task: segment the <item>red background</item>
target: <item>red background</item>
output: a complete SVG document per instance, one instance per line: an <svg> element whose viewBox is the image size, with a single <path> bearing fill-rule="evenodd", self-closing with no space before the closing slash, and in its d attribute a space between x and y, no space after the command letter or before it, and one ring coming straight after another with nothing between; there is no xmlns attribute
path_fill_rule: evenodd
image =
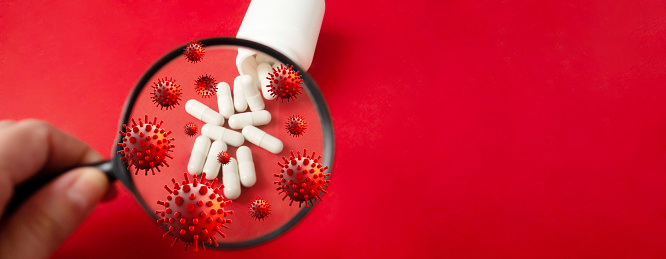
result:
<svg viewBox="0 0 666 259"><path fill-rule="evenodd" d="M311 72L326 97L334 120L337 148L330 193L300 224L280 238L249 250L188 252L169 247L170 242L123 189L117 199L101 205L55 255L61 258L199 257L220 256L273 257L413 257L569 257L666 257L666 89L666 1L521 1L369 1L329 0ZM235 35L249 2L245 0L176 3L90 2L30 3L18 0L0 3L0 78L2 82L0 118L42 118L85 140L102 154L108 154L116 135L116 123L127 94L144 71L163 54L194 38Z"/></svg>

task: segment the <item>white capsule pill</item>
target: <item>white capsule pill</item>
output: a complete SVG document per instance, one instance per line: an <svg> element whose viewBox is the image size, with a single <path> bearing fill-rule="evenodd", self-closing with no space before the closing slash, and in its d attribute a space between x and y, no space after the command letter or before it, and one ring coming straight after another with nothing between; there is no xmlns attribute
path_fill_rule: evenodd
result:
<svg viewBox="0 0 666 259"><path fill-rule="evenodd" d="M241 78L242 89L246 98L249 107L251 111L257 111L262 110L266 107L259 91L257 88L253 86L252 78L247 75L242 75Z"/></svg>
<svg viewBox="0 0 666 259"><path fill-rule="evenodd" d="M220 126L224 124L224 117L220 114L216 112L197 100L192 99L187 102L185 106L187 113L188 113L196 118L205 122L209 124L216 125Z"/></svg>
<svg viewBox="0 0 666 259"><path fill-rule="evenodd" d="M241 133L222 127L214 125L209 124L205 124L201 129L201 133L205 136L213 140L221 140L232 146L237 147L243 144L245 139Z"/></svg>
<svg viewBox="0 0 666 259"><path fill-rule="evenodd" d="M190 159L188 163L187 169L190 174L197 175L201 174L203 169L205 160L211 146L211 141L208 137L204 136L200 136L196 138L196 139L192 149Z"/></svg>
<svg viewBox="0 0 666 259"><path fill-rule="evenodd" d="M234 107L230 87L226 82L220 82L217 86L217 101L220 115L221 114L227 119L234 114Z"/></svg>
<svg viewBox="0 0 666 259"><path fill-rule="evenodd" d="M231 158L228 164L222 166L222 170L223 174L222 176L222 180L224 187L223 192L224 190L224 196L229 199L235 199L239 197L241 192L240 182L239 177L238 167L236 159Z"/></svg>
<svg viewBox="0 0 666 259"><path fill-rule="evenodd" d="M217 177L219 173L221 167L221 163L217 159L218 154L223 151L227 151L227 145L221 140L215 140L211 145L203 168L203 172L206 173L206 179L211 180Z"/></svg>
<svg viewBox="0 0 666 259"><path fill-rule="evenodd" d="M247 108L248 104L246 98L242 89L241 78L241 76L237 76L234 81L233 92L233 97L234 105L236 112L244 112Z"/></svg>
<svg viewBox="0 0 666 259"><path fill-rule="evenodd" d="M249 147L245 146L242 146L237 149L236 156L238 160L238 167L240 179L241 184L246 187L252 187L256 182L256 174L254 165L251 151Z"/></svg>
<svg viewBox="0 0 666 259"><path fill-rule="evenodd" d="M245 75L249 75L252 80L252 85L258 89L259 89L259 81L255 78L257 78L257 69L256 71L257 65L256 60L251 59L247 59L246 62L248 62L247 65L244 70L244 73L241 74L241 76Z"/></svg>
<svg viewBox="0 0 666 259"><path fill-rule="evenodd" d="M263 148L272 153L277 154L281 152L283 148L283 144L280 140L261 130L253 126L249 125L244 127L242 131L242 135L250 142L258 146Z"/></svg>
<svg viewBox="0 0 666 259"><path fill-rule="evenodd" d="M278 61L274 58L268 55L261 53L257 53L256 58L256 64L266 63L273 64L277 62Z"/></svg>
<svg viewBox="0 0 666 259"><path fill-rule="evenodd" d="M271 120L271 114L265 110L250 112L235 114L230 117L228 121L229 127L233 129L241 129L248 125L259 126L268 124Z"/></svg>
<svg viewBox="0 0 666 259"><path fill-rule="evenodd" d="M258 79L260 83L262 92L264 98L268 100L272 100L275 99L275 96L271 95L270 88L271 90L270 86L271 82L269 78L270 77L269 73L273 72L271 66L267 63L262 63L258 65L257 69Z"/></svg>

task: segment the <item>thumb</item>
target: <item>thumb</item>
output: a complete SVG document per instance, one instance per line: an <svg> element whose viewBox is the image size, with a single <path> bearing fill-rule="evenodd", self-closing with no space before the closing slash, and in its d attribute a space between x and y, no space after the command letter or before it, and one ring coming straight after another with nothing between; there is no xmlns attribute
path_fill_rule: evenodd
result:
<svg viewBox="0 0 666 259"><path fill-rule="evenodd" d="M10 217L5 226L0 232L0 258L48 258L70 234L80 225L106 193L109 184L106 176L99 170L89 167L83 167L74 169L65 173L34 194Z"/></svg>

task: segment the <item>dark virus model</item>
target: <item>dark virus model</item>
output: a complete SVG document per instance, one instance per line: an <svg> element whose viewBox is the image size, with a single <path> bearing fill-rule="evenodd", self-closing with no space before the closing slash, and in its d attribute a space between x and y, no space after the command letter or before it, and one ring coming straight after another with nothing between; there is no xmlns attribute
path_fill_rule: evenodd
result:
<svg viewBox="0 0 666 259"><path fill-rule="evenodd" d="M200 62L203 57L205 53L205 51L201 43L194 41L193 41L186 46L183 52L183 54L189 62L195 63Z"/></svg>
<svg viewBox="0 0 666 259"><path fill-rule="evenodd" d="M197 133L198 129L197 125L192 122L190 122L186 124L184 128L185 134L189 136L193 136Z"/></svg>
<svg viewBox="0 0 666 259"><path fill-rule="evenodd" d="M219 162L224 165L228 164L229 163L231 158L229 154L225 151L221 151L218 155L217 158L218 162Z"/></svg>
<svg viewBox="0 0 666 259"><path fill-rule="evenodd" d="M215 80L212 76L206 75L202 75L196 80L195 85L195 91L204 98L208 98L216 94L217 90L216 84L217 84Z"/></svg>
<svg viewBox="0 0 666 259"><path fill-rule="evenodd" d="M294 115L294 116L289 117L286 123L286 126L287 132L293 136L297 137L303 135L306 128L307 128L307 124L302 116L298 115Z"/></svg>

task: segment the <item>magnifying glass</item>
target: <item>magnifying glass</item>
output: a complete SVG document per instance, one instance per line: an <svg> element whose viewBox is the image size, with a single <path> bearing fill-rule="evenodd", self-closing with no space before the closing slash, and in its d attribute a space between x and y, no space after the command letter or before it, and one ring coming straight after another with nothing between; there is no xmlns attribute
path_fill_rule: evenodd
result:
<svg viewBox="0 0 666 259"><path fill-rule="evenodd" d="M251 50L279 64L298 72L302 80L301 94L288 101L264 100L265 108L271 115L270 123L256 127L283 142L283 149L275 154L247 141L242 144L250 149L256 175L256 183L251 188L241 187L241 195L223 207L224 212L233 211L233 214L226 215L223 220L232 220L223 231L225 236L207 240L207 248L230 249L244 248L264 243L284 233L300 221L316 203L312 202L299 206L299 202L293 203L284 190L281 175L289 169L289 159L293 153L300 158L316 153L317 163L328 166L327 174L332 170L334 151L334 137L331 119L326 103L316 83L299 65L272 48L252 41L234 38L210 38L199 41L205 53L199 62L192 62L183 56L183 51L188 45L180 46L161 58L144 73L127 99L119 126L119 131L110 160L94 165L107 174L110 179L117 179L129 190L146 213L163 227L167 236L172 235L178 237L177 233L188 229L170 229L164 223L165 217L154 212L174 208L179 201L167 199L176 191L175 185L183 191L183 181L193 147L204 123L186 112L185 103L189 100L195 100L217 111L217 97L205 98L196 89L197 80L204 76L212 79L215 83L226 82L232 85L238 73L235 61L239 51ZM152 170L136 170L136 165L131 165L126 156L122 144L128 129L124 125L140 124L152 122L169 133L170 142L167 163ZM161 109L154 101L156 83L167 79L180 87L180 101L168 109ZM15 197L25 197L36 189L46 184L56 176L30 181L17 188ZM270 214L259 221L250 210L252 202L259 199L270 205ZM303 119L307 126L301 135L295 135L287 129L288 120L297 116ZM234 158L238 147L228 145L227 152ZM196 124L198 131L194 134L186 126L190 123ZM215 181L224 183L224 172L220 172ZM21 201L13 200L6 211L10 211ZM203 180L200 175L196 180L212 184L211 180ZM227 199L220 190L219 195L225 203ZM187 174L189 183L195 178ZM324 194L325 190L318 191L314 194ZM164 202L170 203L171 207L165 206ZM189 229L200 232L204 229ZM314 157L308 161L313 164ZM223 127L229 127L226 121ZM198 206L193 200L192 206Z"/></svg>

